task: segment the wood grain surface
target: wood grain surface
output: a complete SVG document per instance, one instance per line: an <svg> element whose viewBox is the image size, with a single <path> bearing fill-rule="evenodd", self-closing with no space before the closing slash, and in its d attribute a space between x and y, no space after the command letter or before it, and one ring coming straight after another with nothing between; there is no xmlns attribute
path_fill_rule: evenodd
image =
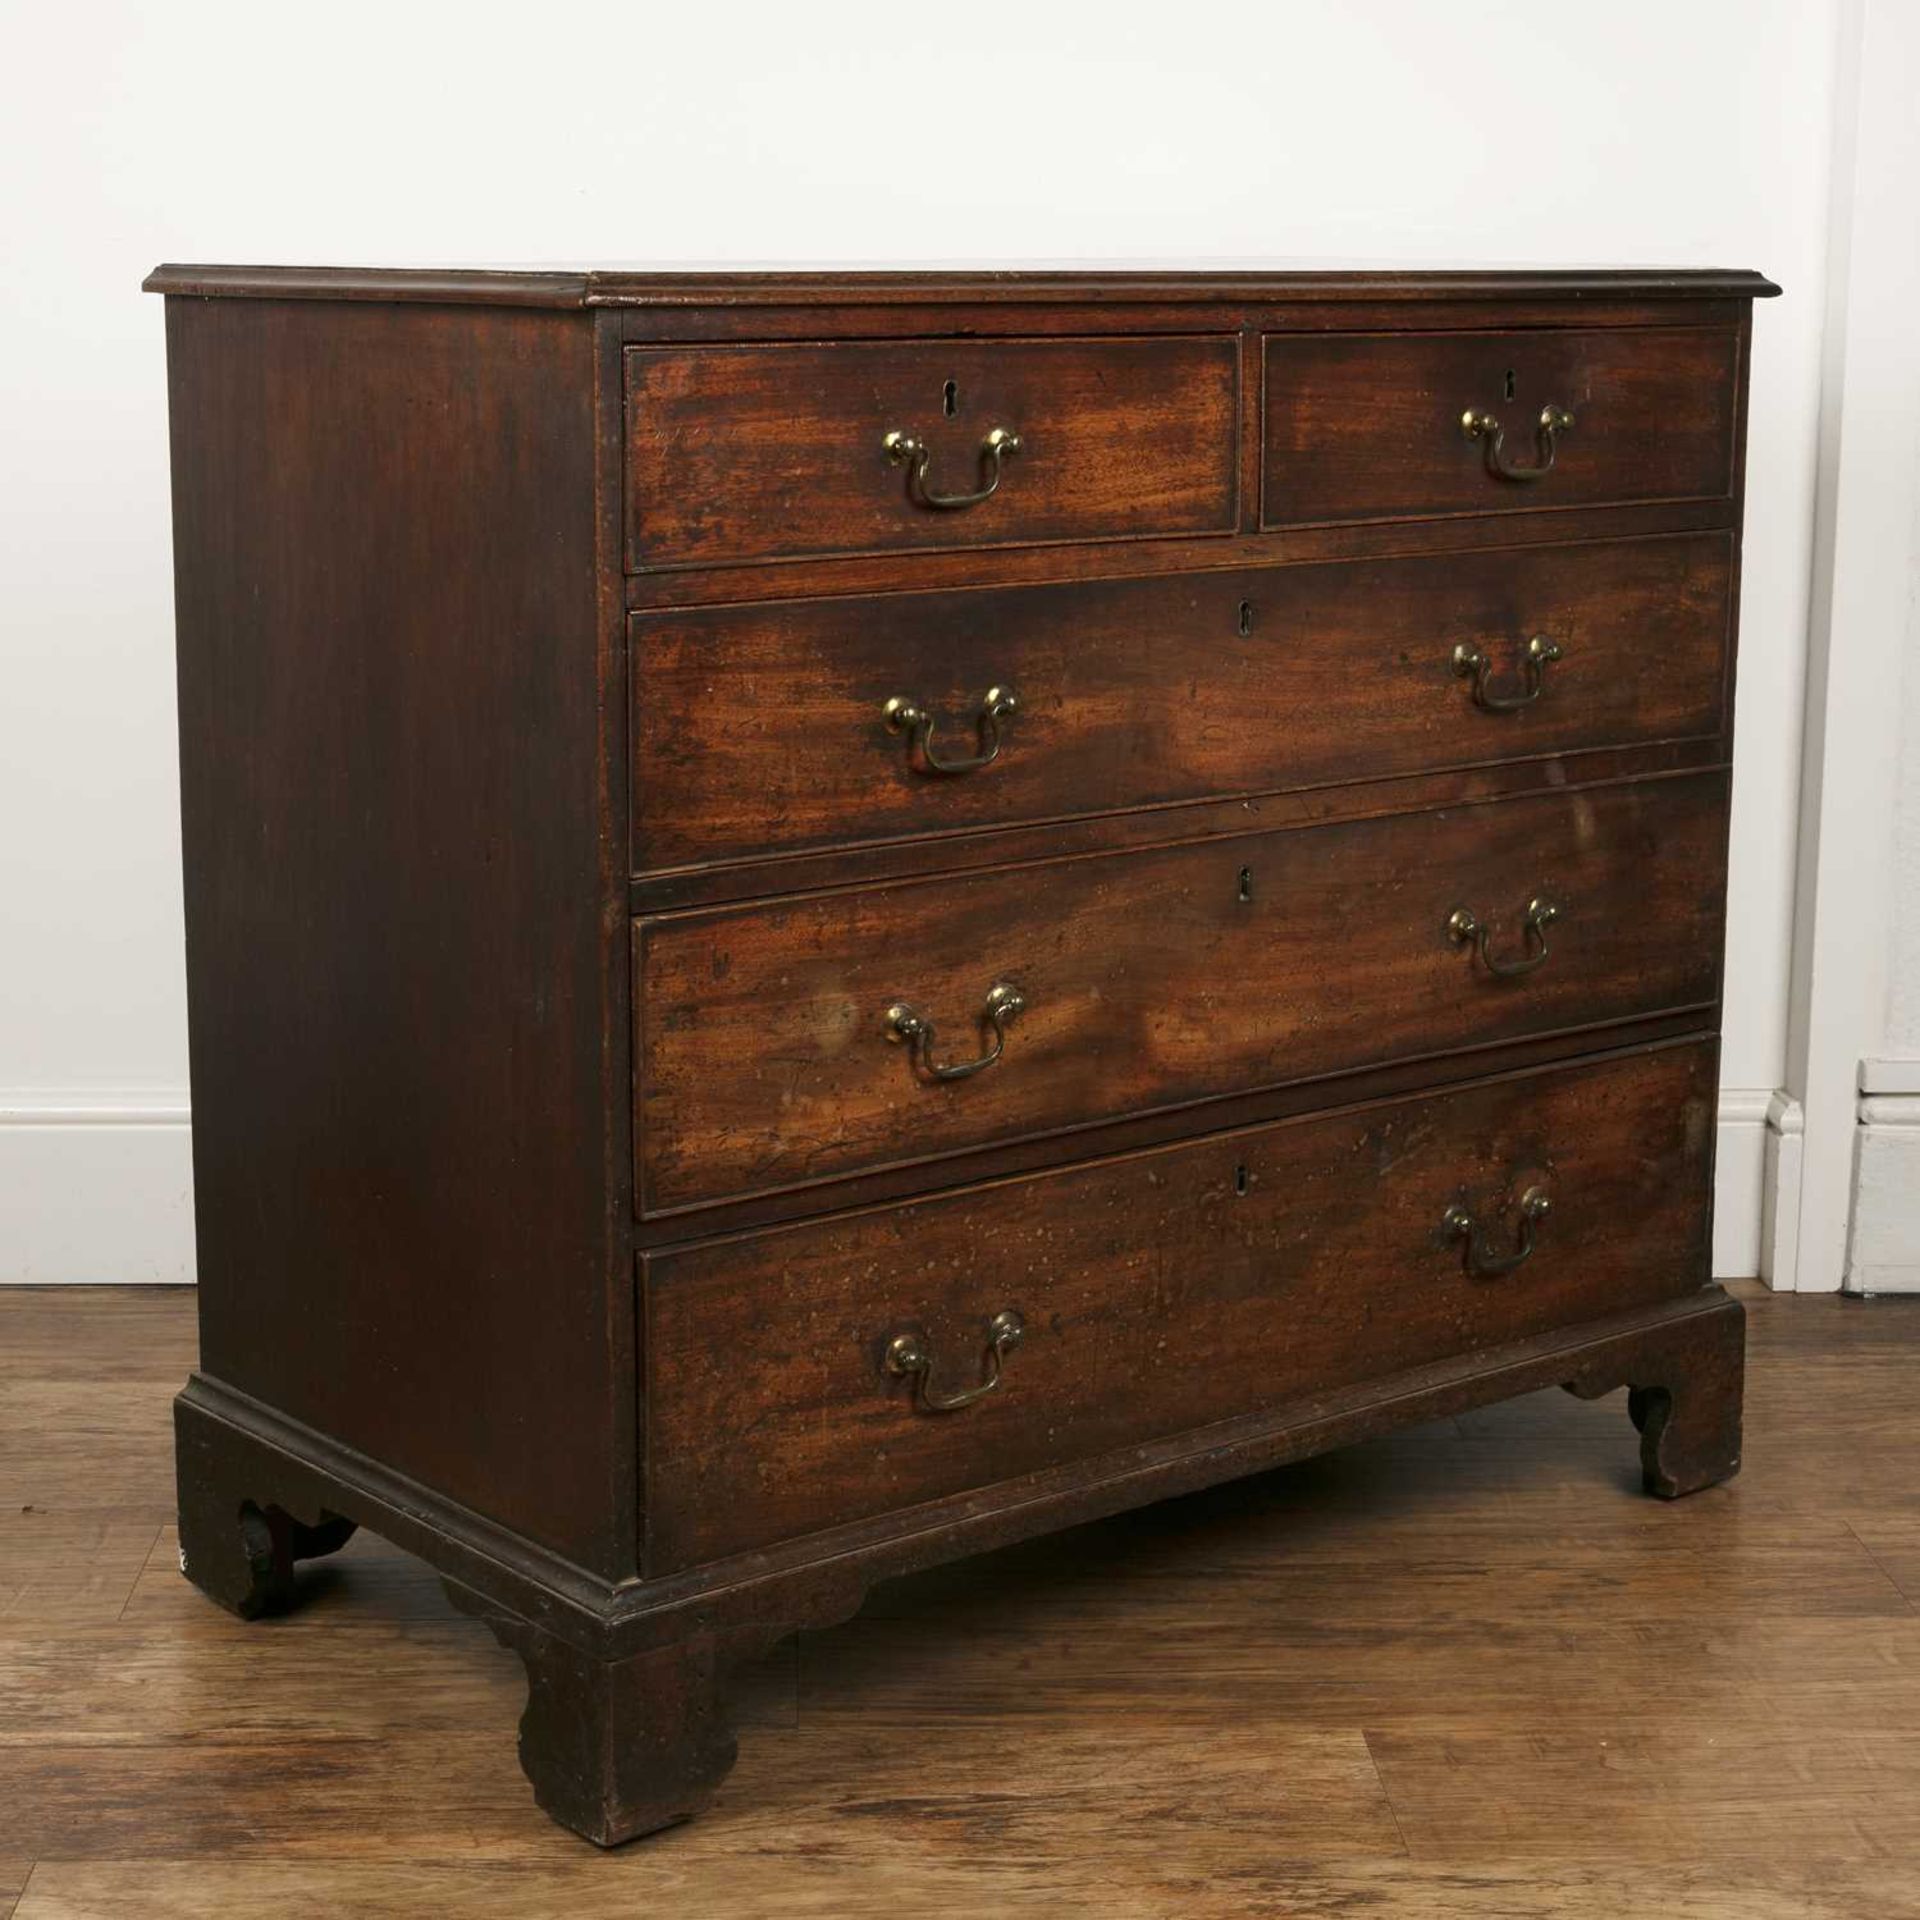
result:
<svg viewBox="0 0 1920 1920"><path fill-rule="evenodd" d="M635 995L640 1033L638 1176L644 1206L655 1210L807 1182L1384 1062L1714 1000L1724 882L1724 778L1714 774L808 897L730 911L664 916L635 923ZM888 1007L907 1002L936 1023L936 1064L980 1054L985 996L1004 981L1026 996L998 1064L966 1081L931 1082L888 1036ZM1495 978L1446 933L1451 913L1464 906L1495 927L1495 959L1518 959L1527 902L1544 894L1562 908L1546 963L1522 978Z"/></svg>
<svg viewBox="0 0 1920 1920"><path fill-rule="evenodd" d="M1714 1123L1714 1047L1696 1044L1251 1132L644 1259L648 1426L647 1570L654 1575L1212 1421L1703 1286L1707 1279L1708 1176ZM918 1411L913 1381L887 1374L887 1344L904 1331L920 1339L934 1362L927 1389L949 1396L983 1379L988 1322L1010 1308L1026 1329L992 1395L953 1415ZM1553 1202L1527 1262L1504 1276L1474 1274L1441 1218L1456 1203L1471 1209L1500 1257L1519 1245L1521 1194L1537 1187Z"/></svg>
<svg viewBox="0 0 1920 1920"><path fill-rule="evenodd" d="M632 348L627 351L628 565L637 568L833 553L987 546L1122 536L1232 531L1237 512L1239 344L1233 335L1163 339L931 341L738 348ZM926 486L953 495L982 486L982 441L996 427L1020 437L993 497L965 509L934 510L910 497L907 470L889 459L883 441L894 430L917 437L932 451Z"/></svg>
<svg viewBox="0 0 1920 1920"><path fill-rule="evenodd" d="M635 872L888 839L928 837L1347 780L1359 766L1374 777L1717 734L1730 636L1733 542L1712 532L1646 540L1020 588L837 597L633 615L630 627ZM906 698L933 715L932 750L943 761L979 755L985 693L997 686L1018 697L992 765L957 776L930 770L926 750L887 723L886 703ZM1487 656L1494 699L1525 693L1525 649L1536 634L1560 648L1534 701L1514 713L1486 711L1452 663L1456 646Z"/></svg>
<svg viewBox="0 0 1920 1920"><path fill-rule="evenodd" d="M999 1706L949 1727L924 1686L901 1699L919 1749L908 1769L835 1706L805 1720L810 1654L874 1583L1401 1428L1491 1458L1482 1403L1556 1382L1591 1398L1629 1382L1645 1487L1673 1499L1739 1471L1745 1316L1706 1276L1748 279L1157 281L949 280L712 282L219 272L155 276L168 292L203 1350L180 1400L177 1529L151 1533L140 1360L102 1386L28 1308L18 1368L0 1352L0 1471L49 1488L1 1509L0 1824L0 1904L192 1901L171 1870L213 1858L271 1871L235 1900L334 1909L322 1869L397 1868L415 1881L351 1894L409 1913L486 1895L430 1877L548 1866L570 1842L517 1830L499 1664L368 1533L421 1553L530 1679L519 1752L541 1807L602 1846L661 1831L707 1804L735 1759L725 1689L784 1633L818 1630L748 1682L747 1719L804 1739L756 1779L752 1838L721 1819L725 1909L857 1911L833 1869L857 1852L894 1912L915 1901L870 1864L902 1814L935 1845L894 1849L924 1907L1249 1910L1311 1858L1331 1907L1378 1906L1377 1872L1520 1871L1542 1843L1514 1806L1579 1799L1551 1854L1576 1877L1605 1862L1608 1824L1669 1844L1632 1783L1719 1782L1697 1825L1738 1833L1737 1777L1709 1730L1650 1714L1597 1760L1565 1720L1437 1725L1417 1710L1212 1716L1205 1774L1166 1764L1183 1705L1060 1724L1038 1790L1007 1788L1002 1753L1054 1660L1011 1635ZM938 703L950 749L991 642L1024 678L1003 756L936 820L880 702ZM1850 1818L1859 1780L1908 1785L1905 1749L1797 1756L1787 1715L1751 1734L1762 1771L1814 1784L1807 1840ZM1023 1311L1030 1334L997 1396L947 1423L883 1370L896 1335L925 1344L923 1391L977 1380L987 1315ZM1452 669L1455 646L1483 646L1510 688L1529 634L1553 626L1550 704L1490 715ZM1871 1623L1895 1578L1856 1535L1807 1542L1807 1584ZM1490 1611L1520 1635L1564 1605L1572 1545L1510 1568L1534 1606ZM1468 1563L1432 1557L1423 1621L1485 1618ZM1103 1654L1102 1600L1066 1582L1059 1666ZM1062 1813L1099 1783L1084 1886L1051 1872ZM1347 1625L1414 1616L1363 1552ZM313 1610L218 1641L173 1570L237 1615ZM306 1619L344 1632L298 1680L273 1663ZM1239 1637L1286 1624L1289 1570L1268 1569ZM1499 412L1519 478L1459 431L1464 406ZM1501 1459L1565 1464L1536 1408ZM1129 1665L1157 1631L1150 1553L1137 1574ZM1545 403L1574 410L1551 470L1529 439ZM497 1880L492 1893L547 1912L568 1892ZM374 1649L382 1687L352 1696L353 1645ZM1156 670L1189 687L1185 712L1151 704ZM1019 1016L987 1056L991 986ZM1453 1202L1488 1236L1465 1266ZM374 1602L351 1629L329 1595Z"/></svg>
<svg viewBox="0 0 1920 1920"><path fill-rule="evenodd" d="M162 263L143 282L146 291L194 296L520 305L807 308L856 298L873 306L947 304L960 297L986 297L996 305L1077 302L1099 305L1160 301L1219 303L1223 300L1384 301L1483 301L1494 295L1582 302L1623 298L1688 302L1772 297L1781 289L1756 271L1709 268L1638 268L1364 271L1285 267L1231 271L1003 269L949 271L869 270L663 272L634 268L559 271Z"/></svg>
<svg viewBox="0 0 1920 1920"><path fill-rule="evenodd" d="M209 1373L592 1565L632 1564L611 1494L632 1391L609 1320L609 1161L625 1115L607 1096L625 1076L624 1015L607 968L603 891L622 871L607 844L596 598L592 322L583 316L459 307L172 301L168 309L188 987L197 1229Z"/></svg>
<svg viewBox="0 0 1920 1920"><path fill-rule="evenodd" d="M1263 525L1531 510L1630 501L1727 497L1733 491L1740 360L1737 332L1676 328L1608 331L1491 331L1481 334L1270 336L1266 342ZM1539 463L1535 424L1547 404L1571 410L1575 425L1560 438L1550 474L1520 483L1490 473L1485 443L1465 437L1460 421L1468 408L1492 413L1505 428L1504 456L1517 467Z"/></svg>
<svg viewBox="0 0 1920 1920"><path fill-rule="evenodd" d="M301 1612L248 1626L207 1604L177 1574L168 1463L169 1401L195 1344L187 1292L0 1289L0 1914L23 1920L254 1920L293 1913L523 1920L526 1914L887 1917L905 1909L1191 1920L1573 1920L1632 1910L1696 1920L1909 1920L1920 1911L1920 1430L1910 1415L1920 1304L1744 1293L1750 1325L1747 1464L1739 1480L1671 1507L1640 1497L1617 1404L1538 1394L893 1584L847 1627L791 1641L744 1682L742 1763L702 1820L613 1855L594 1852L539 1813L511 1761L522 1674L481 1625L453 1614L428 1569L367 1534L304 1573Z"/></svg>

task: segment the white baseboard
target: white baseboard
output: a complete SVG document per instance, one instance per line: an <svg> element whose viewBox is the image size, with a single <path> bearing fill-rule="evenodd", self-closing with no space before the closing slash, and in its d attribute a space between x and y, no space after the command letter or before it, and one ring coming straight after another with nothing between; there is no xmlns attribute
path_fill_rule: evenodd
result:
<svg viewBox="0 0 1920 1920"><path fill-rule="evenodd" d="M1714 1278L1750 1278L1759 1274L1767 1134L1766 1121L1772 1089L1722 1088L1719 1101L1713 1248Z"/></svg>
<svg viewBox="0 0 1920 1920"><path fill-rule="evenodd" d="M1774 1290L1791 1291L1797 1289L1804 1135L1804 1113L1800 1103L1784 1091L1777 1091L1770 1101L1766 1118L1766 1155L1763 1181L1759 1277Z"/></svg>
<svg viewBox="0 0 1920 1920"><path fill-rule="evenodd" d="M1793 1290L1797 1249L1802 1117L1799 1104L1778 1090L1730 1088L1720 1091L1713 1255L1714 1278L1761 1278L1776 1290Z"/></svg>
<svg viewBox="0 0 1920 1920"><path fill-rule="evenodd" d="M0 1092L0 1284L191 1282L195 1274L189 1110L185 1093L171 1090L19 1091Z"/></svg>
<svg viewBox="0 0 1920 1920"><path fill-rule="evenodd" d="M1868 1061L1862 1063L1854 1169L1852 1214L1845 1288L1856 1293L1920 1293L1920 1061Z"/></svg>
<svg viewBox="0 0 1920 1920"><path fill-rule="evenodd" d="M195 1274L189 1111L184 1092L112 1092L74 1094L33 1092L0 1095L0 1284L191 1282ZM1775 1287L1792 1287L1792 1215L1798 1211L1798 1106L1769 1089L1727 1089L1721 1094L1713 1262L1716 1278L1766 1277Z"/></svg>
<svg viewBox="0 0 1920 1920"><path fill-rule="evenodd" d="M0 1188L7 1224L0 1242L0 1284L191 1282L195 1271L189 1114L184 1093L113 1093L0 1095ZM1713 1260L1715 1278L1765 1277L1774 1287L1792 1286L1792 1224L1797 1213L1799 1109L1772 1089L1726 1089L1721 1094ZM1909 1196L1920 1191L1903 1151L1920 1155L1920 1099L1914 1099L1915 1115L1900 1143L1862 1157L1876 1195L1887 1185L1888 1232L1867 1239L1874 1290L1920 1290L1920 1253L1906 1279L1901 1261L1878 1256L1904 1243L1891 1220L1901 1179Z"/></svg>

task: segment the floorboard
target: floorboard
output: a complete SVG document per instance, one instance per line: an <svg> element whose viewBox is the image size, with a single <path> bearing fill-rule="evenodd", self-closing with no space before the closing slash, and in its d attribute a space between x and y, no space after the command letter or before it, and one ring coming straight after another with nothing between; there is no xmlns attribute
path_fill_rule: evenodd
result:
<svg viewBox="0 0 1920 1920"><path fill-rule="evenodd" d="M192 1294L166 1289L0 1290L0 1919L282 1915L629 1916L1105 1914L1301 1920L1545 1920L1648 1910L1675 1920L1902 1920L1920 1906L1920 1303L1747 1295L1751 1324L1747 1465L1735 1484L1671 1506L1641 1496L1623 1403L1541 1394L880 1588L859 1620L787 1643L743 1681L741 1762L706 1818L609 1857L560 1832L535 1810L513 1756L521 1671L418 1565L367 1534L309 1572L298 1612L248 1627L211 1608L178 1575L167 1404L193 1357Z"/></svg>

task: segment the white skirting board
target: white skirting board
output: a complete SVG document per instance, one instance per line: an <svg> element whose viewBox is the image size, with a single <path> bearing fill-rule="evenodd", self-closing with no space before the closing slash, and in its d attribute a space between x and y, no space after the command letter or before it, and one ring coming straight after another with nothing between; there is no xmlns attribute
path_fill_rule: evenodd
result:
<svg viewBox="0 0 1920 1920"><path fill-rule="evenodd" d="M1867 1060L1861 1068L1846 1289L1858 1293L1920 1293L1920 1060Z"/></svg>
<svg viewBox="0 0 1920 1920"><path fill-rule="evenodd" d="M0 1284L191 1282L195 1275L189 1114L185 1093L164 1092L0 1095ZM1780 1210L1768 1197L1776 1192L1798 1197L1797 1108L1770 1090L1729 1089L1721 1094L1713 1264L1716 1278L1767 1276L1775 1286L1791 1286L1791 1255L1779 1258ZM1775 1175L1783 1147L1789 1148L1793 1176L1784 1182ZM1900 1144L1920 1156L1920 1127L1909 1127ZM1875 1157L1872 1170L1896 1177L1896 1162ZM1910 1284L1920 1288L1920 1255Z"/></svg>
<svg viewBox="0 0 1920 1920"><path fill-rule="evenodd" d="M0 1284L109 1283L190 1283L195 1277L190 1126L186 1094L170 1090L0 1093Z"/></svg>
<svg viewBox="0 0 1920 1920"><path fill-rule="evenodd" d="M1793 1290L1797 1248L1802 1118L1799 1104L1777 1089L1722 1089L1719 1103L1713 1256L1715 1279L1760 1278L1777 1290Z"/></svg>
<svg viewBox="0 0 1920 1920"><path fill-rule="evenodd" d="M1759 1273L1762 1203L1765 1173L1766 1117L1772 1089L1732 1089L1720 1091L1712 1268L1716 1278L1751 1278Z"/></svg>

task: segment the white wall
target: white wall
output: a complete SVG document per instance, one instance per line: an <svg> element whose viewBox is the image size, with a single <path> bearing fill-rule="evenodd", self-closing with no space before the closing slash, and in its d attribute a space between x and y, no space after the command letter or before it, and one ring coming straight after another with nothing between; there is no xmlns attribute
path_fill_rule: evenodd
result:
<svg viewBox="0 0 1920 1920"><path fill-rule="evenodd" d="M1920 366L1912 346L1920 295L1920 12L1907 0L1863 0L1844 37L1839 81L1851 102L1852 182L1838 175L1833 230L1847 235L1830 278L1830 305L1843 316L1845 350L1824 406L1822 504L1816 523L1815 643L1825 656L1814 679L1807 794L1821 831L1803 867L1801 914L1813 918L1806 1166L1799 1286L1833 1285L1836 1267L1854 1291L1920 1293ZM1790 1033L1789 1079L1803 1070ZM1842 330L1830 312L1828 340Z"/></svg>
<svg viewBox="0 0 1920 1920"><path fill-rule="evenodd" d="M1760 1095L1781 1082L1837 0L1623 0L1576 8L1523 0L1266 0L1242 8L1009 5L557 6L130 4L31 7L6 12L7 110L0 118L0 434L0 647L0 1278L183 1278L191 1268L160 309L135 284L156 260L478 263L1141 260L1174 264L1326 257L1386 264L1654 263L1758 266L1788 289L1757 313L1724 1077ZM1762 1129L1733 1122L1728 1175L1738 1185ZM1746 1200L1722 1214L1736 1265L1755 1227Z"/></svg>
<svg viewBox="0 0 1920 1920"><path fill-rule="evenodd" d="M1908 538L1902 582L1904 603L1901 759L1894 814L1893 937L1887 1035L1890 1055L1920 1062L1920 490L1915 493L1916 511ZM1920 470L1920 415L1915 415L1916 443L1909 456L1913 467ZM1908 204L1916 219L1920 219L1920 209Z"/></svg>

